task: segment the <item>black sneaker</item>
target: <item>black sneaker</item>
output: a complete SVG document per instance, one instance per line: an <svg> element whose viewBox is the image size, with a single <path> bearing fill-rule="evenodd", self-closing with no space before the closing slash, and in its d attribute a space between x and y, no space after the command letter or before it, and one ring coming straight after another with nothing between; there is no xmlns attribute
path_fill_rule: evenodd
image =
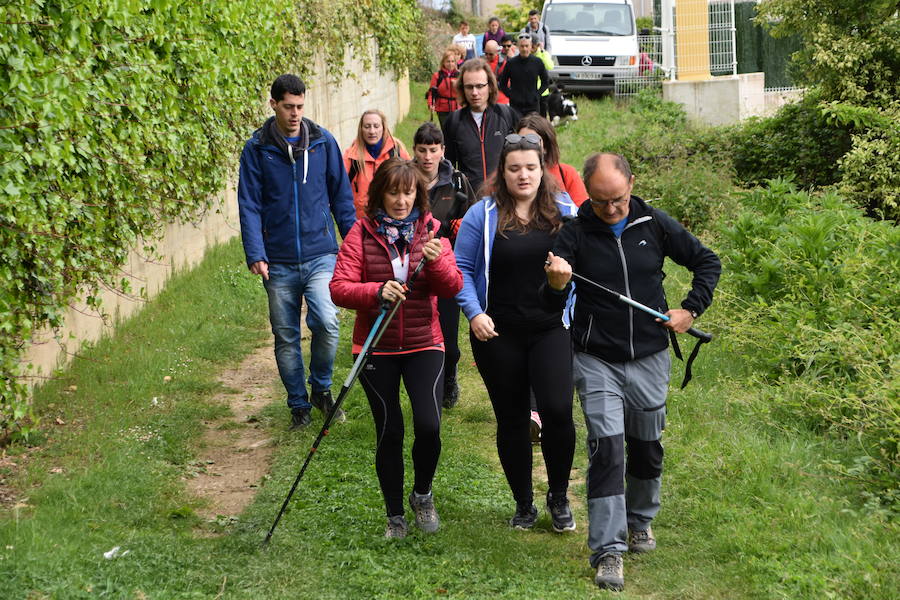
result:
<svg viewBox="0 0 900 600"><path fill-rule="evenodd" d="M444 394L442 404L443 408L450 409L456 405L459 399L459 388L457 380L455 376L445 379L444 388Z"/></svg>
<svg viewBox="0 0 900 600"><path fill-rule="evenodd" d="M331 394L330 390L318 391L320 392L313 391L310 397L311 404L317 408L323 415L327 415L334 405L334 401ZM346 422L346 415L342 409L338 409L333 419L333 422Z"/></svg>
<svg viewBox="0 0 900 600"><path fill-rule="evenodd" d="M557 496L548 492L546 499L547 507L551 517L553 530L558 533L562 533L568 531L574 531L576 528L576 524L570 508L567 496L564 494Z"/></svg>
<svg viewBox="0 0 900 600"><path fill-rule="evenodd" d="M292 409L292 420L290 428L291 431L303 429L307 427L311 422L310 409L308 408L299 408L295 409Z"/></svg>
<svg viewBox="0 0 900 600"><path fill-rule="evenodd" d="M539 512L536 506L531 503L526 504L517 504L516 514L509 520L510 526L515 529L527 530L533 527L538 517Z"/></svg>

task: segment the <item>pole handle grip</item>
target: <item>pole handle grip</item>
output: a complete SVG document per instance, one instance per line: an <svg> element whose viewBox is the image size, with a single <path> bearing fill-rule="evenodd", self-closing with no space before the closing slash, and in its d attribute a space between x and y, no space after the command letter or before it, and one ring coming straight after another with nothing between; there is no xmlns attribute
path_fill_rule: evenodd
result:
<svg viewBox="0 0 900 600"><path fill-rule="evenodd" d="M688 334L698 339L700 344L710 342L713 338L712 334L707 333L693 327L692 327L687 330Z"/></svg>

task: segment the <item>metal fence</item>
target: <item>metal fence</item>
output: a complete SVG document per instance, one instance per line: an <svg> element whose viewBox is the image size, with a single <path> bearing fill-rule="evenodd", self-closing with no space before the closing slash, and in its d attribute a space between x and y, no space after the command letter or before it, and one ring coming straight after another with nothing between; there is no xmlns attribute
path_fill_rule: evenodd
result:
<svg viewBox="0 0 900 600"><path fill-rule="evenodd" d="M735 44L734 0L721 0L700 4L698 12L683 4L676 7L673 2L663 1L659 4L660 16L656 21L662 25L654 28L658 33L638 36L640 51L639 68L624 73L615 80L615 95L620 96L631 96L643 89L659 87L664 79L675 79L679 73L683 76L708 74L714 76L735 74L737 70ZM667 45L669 49L667 57L664 49Z"/></svg>

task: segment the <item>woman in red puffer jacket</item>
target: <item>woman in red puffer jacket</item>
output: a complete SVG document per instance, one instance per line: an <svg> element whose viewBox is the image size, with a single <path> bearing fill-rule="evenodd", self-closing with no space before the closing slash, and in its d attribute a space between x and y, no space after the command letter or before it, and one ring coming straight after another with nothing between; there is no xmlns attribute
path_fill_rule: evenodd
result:
<svg viewBox="0 0 900 600"><path fill-rule="evenodd" d="M428 196L420 169L411 161L394 157L379 167L371 184L366 215L351 228L340 249L330 286L332 298L336 305L357 310L353 336L353 353L358 354L384 303L402 302L360 375L376 425L376 469L387 510L388 524L385 537L404 538L409 530L404 514L404 469L403 450L404 422L400 402L400 382L402 377L412 408L415 440L412 451L415 478L409 501L417 525L426 532L434 532L440 527L431 489L441 449L440 422L443 385L444 342L438 318L437 297L452 298L462 287L462 279L448 240L434 237L441 224L428 211ZM423 257L426 264L409 291L405 283Z"/></svg>

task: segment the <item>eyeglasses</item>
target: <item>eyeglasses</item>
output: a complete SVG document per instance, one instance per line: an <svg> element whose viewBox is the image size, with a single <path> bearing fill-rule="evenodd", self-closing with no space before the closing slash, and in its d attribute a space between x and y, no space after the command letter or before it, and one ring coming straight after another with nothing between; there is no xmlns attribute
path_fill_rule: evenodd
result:
<svg viewBox="0 0 900 600"><path fill-rule="evenodd" d="M622 197L615 200L607 201L596 200L592 198L590 198L591 205L602 209L608 206L612 206L614 208L619 208L628 203L629 197L625 196L627 197Z"/></svg>
<svg viewBox="0 0 900 600"><path fill-rule="evenodd" d="M519 40L527 40L531 41L532 37L531 34L525 33L520 33L517 38Z"/></svg>
<svg viewBox="0 0 900 600"><path fill-rule="evenodd" d="M466 84L463 86L465 91L482 90L489 85L486 83L480 83L478 84Z"/></svg>
<svg viewBox="0 0 900 600"><path fill-rule="evenodd" d="M531 133L523 135L515 134L510 134L505 137L505 142L507 145L520 143L524 142L540 148L542 144L542 141L539 135Z"/></svg>
<svg viewBox="0 0 900 600"><path fill-rule="evenodd" d="M502 44L502 48L506 49L510 49L512 46L512 44Z"/></svg>

